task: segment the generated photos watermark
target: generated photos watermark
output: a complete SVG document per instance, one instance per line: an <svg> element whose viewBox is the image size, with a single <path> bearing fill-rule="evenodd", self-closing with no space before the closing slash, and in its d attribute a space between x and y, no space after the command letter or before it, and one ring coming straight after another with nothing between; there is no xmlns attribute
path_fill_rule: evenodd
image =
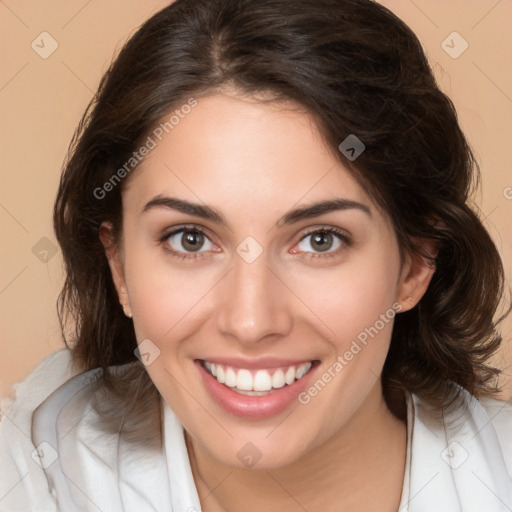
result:
<svg viewBox="0 0 512 512"><path fill-rule="evenodd" d="M169 133L190 113L192 109L198 105L198 101L192 97L179 108L172 112L167 121L160 123L152 132L138 150L133 152L131 157L106 181L101 186L94 189L93 194L96 199L100 200L105 198L107 194L113 190L122 180L134 170L137 166L157 145L163 139L164 135Z"/></svg>
<svg viewBox="0 0 512 512"><path fill-rule="evenodd" d="M385 313L381 314L378 320L371 326L366 328L357 335L356 339L352 340L350 347L341 355L339 355L335 361L309 388L298 395L298 400L300 404L305 405L309 404L313 398L319 394L326 386L330 382L357 356L368 343L369 339L372 339L380 333L393 319L403 308L400 303L396 302Z"/></svg>

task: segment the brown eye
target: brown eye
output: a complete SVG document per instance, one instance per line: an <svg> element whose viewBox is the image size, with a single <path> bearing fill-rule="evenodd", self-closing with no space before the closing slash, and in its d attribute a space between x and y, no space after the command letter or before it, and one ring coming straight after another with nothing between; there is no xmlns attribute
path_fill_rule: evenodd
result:
<svg viewBox="0 0 512 512"><path fill-rule="evenodd" d="M181 253L185 255L188 253L206 252L202 249L210 250L214 247L212 243L204 233L195 228L180 228L167 235L163 238L162 242L165 243L172 252Z"/></svg>
<svg viewBox="0 0 512 512"><path fill-rule="evenodd" d="M204 242L204 238L205 238L203 234L196 231L187 231L182 234L181 243L185 250L190 251L196 251L200 249Z"/></svg>
<svg viewBox="0 0 512 512"><path fill-rule="evenodd" d="M311 236L311 245L314 249L322 252L328 250L332 247L333 243L333 234L327 233L323 232L318 232Z"/></svg>
<svg viewBox="0 0 512 512"><path fill-rule="evenodd" d="M325 228L312 231L303 236L297 246L300 252L311 253L314 255L316 253L325 253L332 256L345 246L349 246L349 240L347 236L333 228Z"/></svg>

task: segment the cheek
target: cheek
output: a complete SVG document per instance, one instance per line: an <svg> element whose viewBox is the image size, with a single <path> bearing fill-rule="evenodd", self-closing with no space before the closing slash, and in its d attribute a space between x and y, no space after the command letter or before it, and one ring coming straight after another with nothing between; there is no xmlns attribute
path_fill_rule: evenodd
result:
<svg viewBox="0 0 512 512"><path fill-rule="evenodd" d="M193 319L200 309L199 305L208 289L206 281L190 274L169 271L160 273L157 268L153 267L152 271L144 272L135 272L136 276L131 279L130 297L138 340L142 336L159 340L168 339L171 331L173 339Z"/></svg>
<svg viewBox="0 0 512 512"><path fill-rule="evenodd" d="M378 382L387 354L396 312L394 308L398 276L400 266L398 252L393 255L391 247L387 258L372 257L359 259L320 279L316 277L316 286L304 280L301 285L301 293L313 312L319 316L324 326L323 332L332 349L331 355L326 358L323 371L318 378L299 398L300 403L309 408L311 421L326 435L347 421ZM325 410L329 410L330 420L326 423L324 417Z"/></svg>
<svg viewBox="0 0 512 512"><path fill-rule="evenodd" d="M165 335L185 313L200 291L194 289L193 283L187 283L186 274L171 270L169 263L159 247L150 248L127 237L125 243L125 274L134 321L134 325L138 340L149 338L156 341Z"/></svg>
<svg viewBox="0 0 512 512"><path fill-rule="evenodd" d="M363 256L356 255L338 267L334 267L327 272L304 272L297 283L297 293L309 307L313 313L317 315L331 333L329 337L340 351L361 333L372 327L378 322L377 326L382 333L381 338L389 337L392 323L388 319L394 317L392 306L396 300L396 295L399 266L398 252L391 247L385 251L383 246L382 250ZM384 327L379 319L387 313L387 317ZM379 256L386 254L385 259Z"/></svg>

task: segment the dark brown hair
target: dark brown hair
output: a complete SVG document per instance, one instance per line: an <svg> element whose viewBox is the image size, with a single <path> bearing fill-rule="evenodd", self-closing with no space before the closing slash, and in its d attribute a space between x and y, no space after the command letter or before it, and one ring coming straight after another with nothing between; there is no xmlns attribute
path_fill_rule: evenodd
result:
<svg viewBox="0 0 512 512"><path fill-rule="evenodd" d="M133 351L137 347L132 321L123 315L98 233L102 221L110 221L119 235L122 211L121 189L130 176L99 199L96 193L130 157L164 116L190 99L229 87L256 98L262 92L276 100L290 100L313 115L326 142L392 220L402 254L417 250L413 241L419 237L435 241L439 246L432 283L416 308L397 315L382 379L388 405L394 391L413 391L438 409L448 402L454 382L476 396L493 392L499 371L486 363L501 343L495 318L504 288L503 266L494 244L470 202L478 177L478 167L458 123L454 105L437 85L419 41L409 28L386 8L369 0L178 0L146 21L125 45L104 77L74 136L63 171L54 212L55 231L62 250L67 275L58 306L64 328L71 317L77 324L71 353L79 370L138 362ZM352 163L337 147L351 133L364 142L366 150ZM142 364L134 364L133 377L139 375L147 392L154 390Z"/></svg>

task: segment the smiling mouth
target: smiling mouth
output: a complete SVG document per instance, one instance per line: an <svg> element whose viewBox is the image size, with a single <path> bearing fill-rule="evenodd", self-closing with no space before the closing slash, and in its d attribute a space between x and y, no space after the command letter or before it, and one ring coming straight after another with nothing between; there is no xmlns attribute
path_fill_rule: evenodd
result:
<svg viewBox="0 0 512 512"><path fill-rule="evenodd" d="M230 366L218 364L204 360L199 360L204 369L219 382L237 393L249 396L264 396L275 392L280 389L291 385L305 376L318 361L315 360L296 365L292 365L268 369L259 369L253 370L241 368L235 368Z"/></svg>

